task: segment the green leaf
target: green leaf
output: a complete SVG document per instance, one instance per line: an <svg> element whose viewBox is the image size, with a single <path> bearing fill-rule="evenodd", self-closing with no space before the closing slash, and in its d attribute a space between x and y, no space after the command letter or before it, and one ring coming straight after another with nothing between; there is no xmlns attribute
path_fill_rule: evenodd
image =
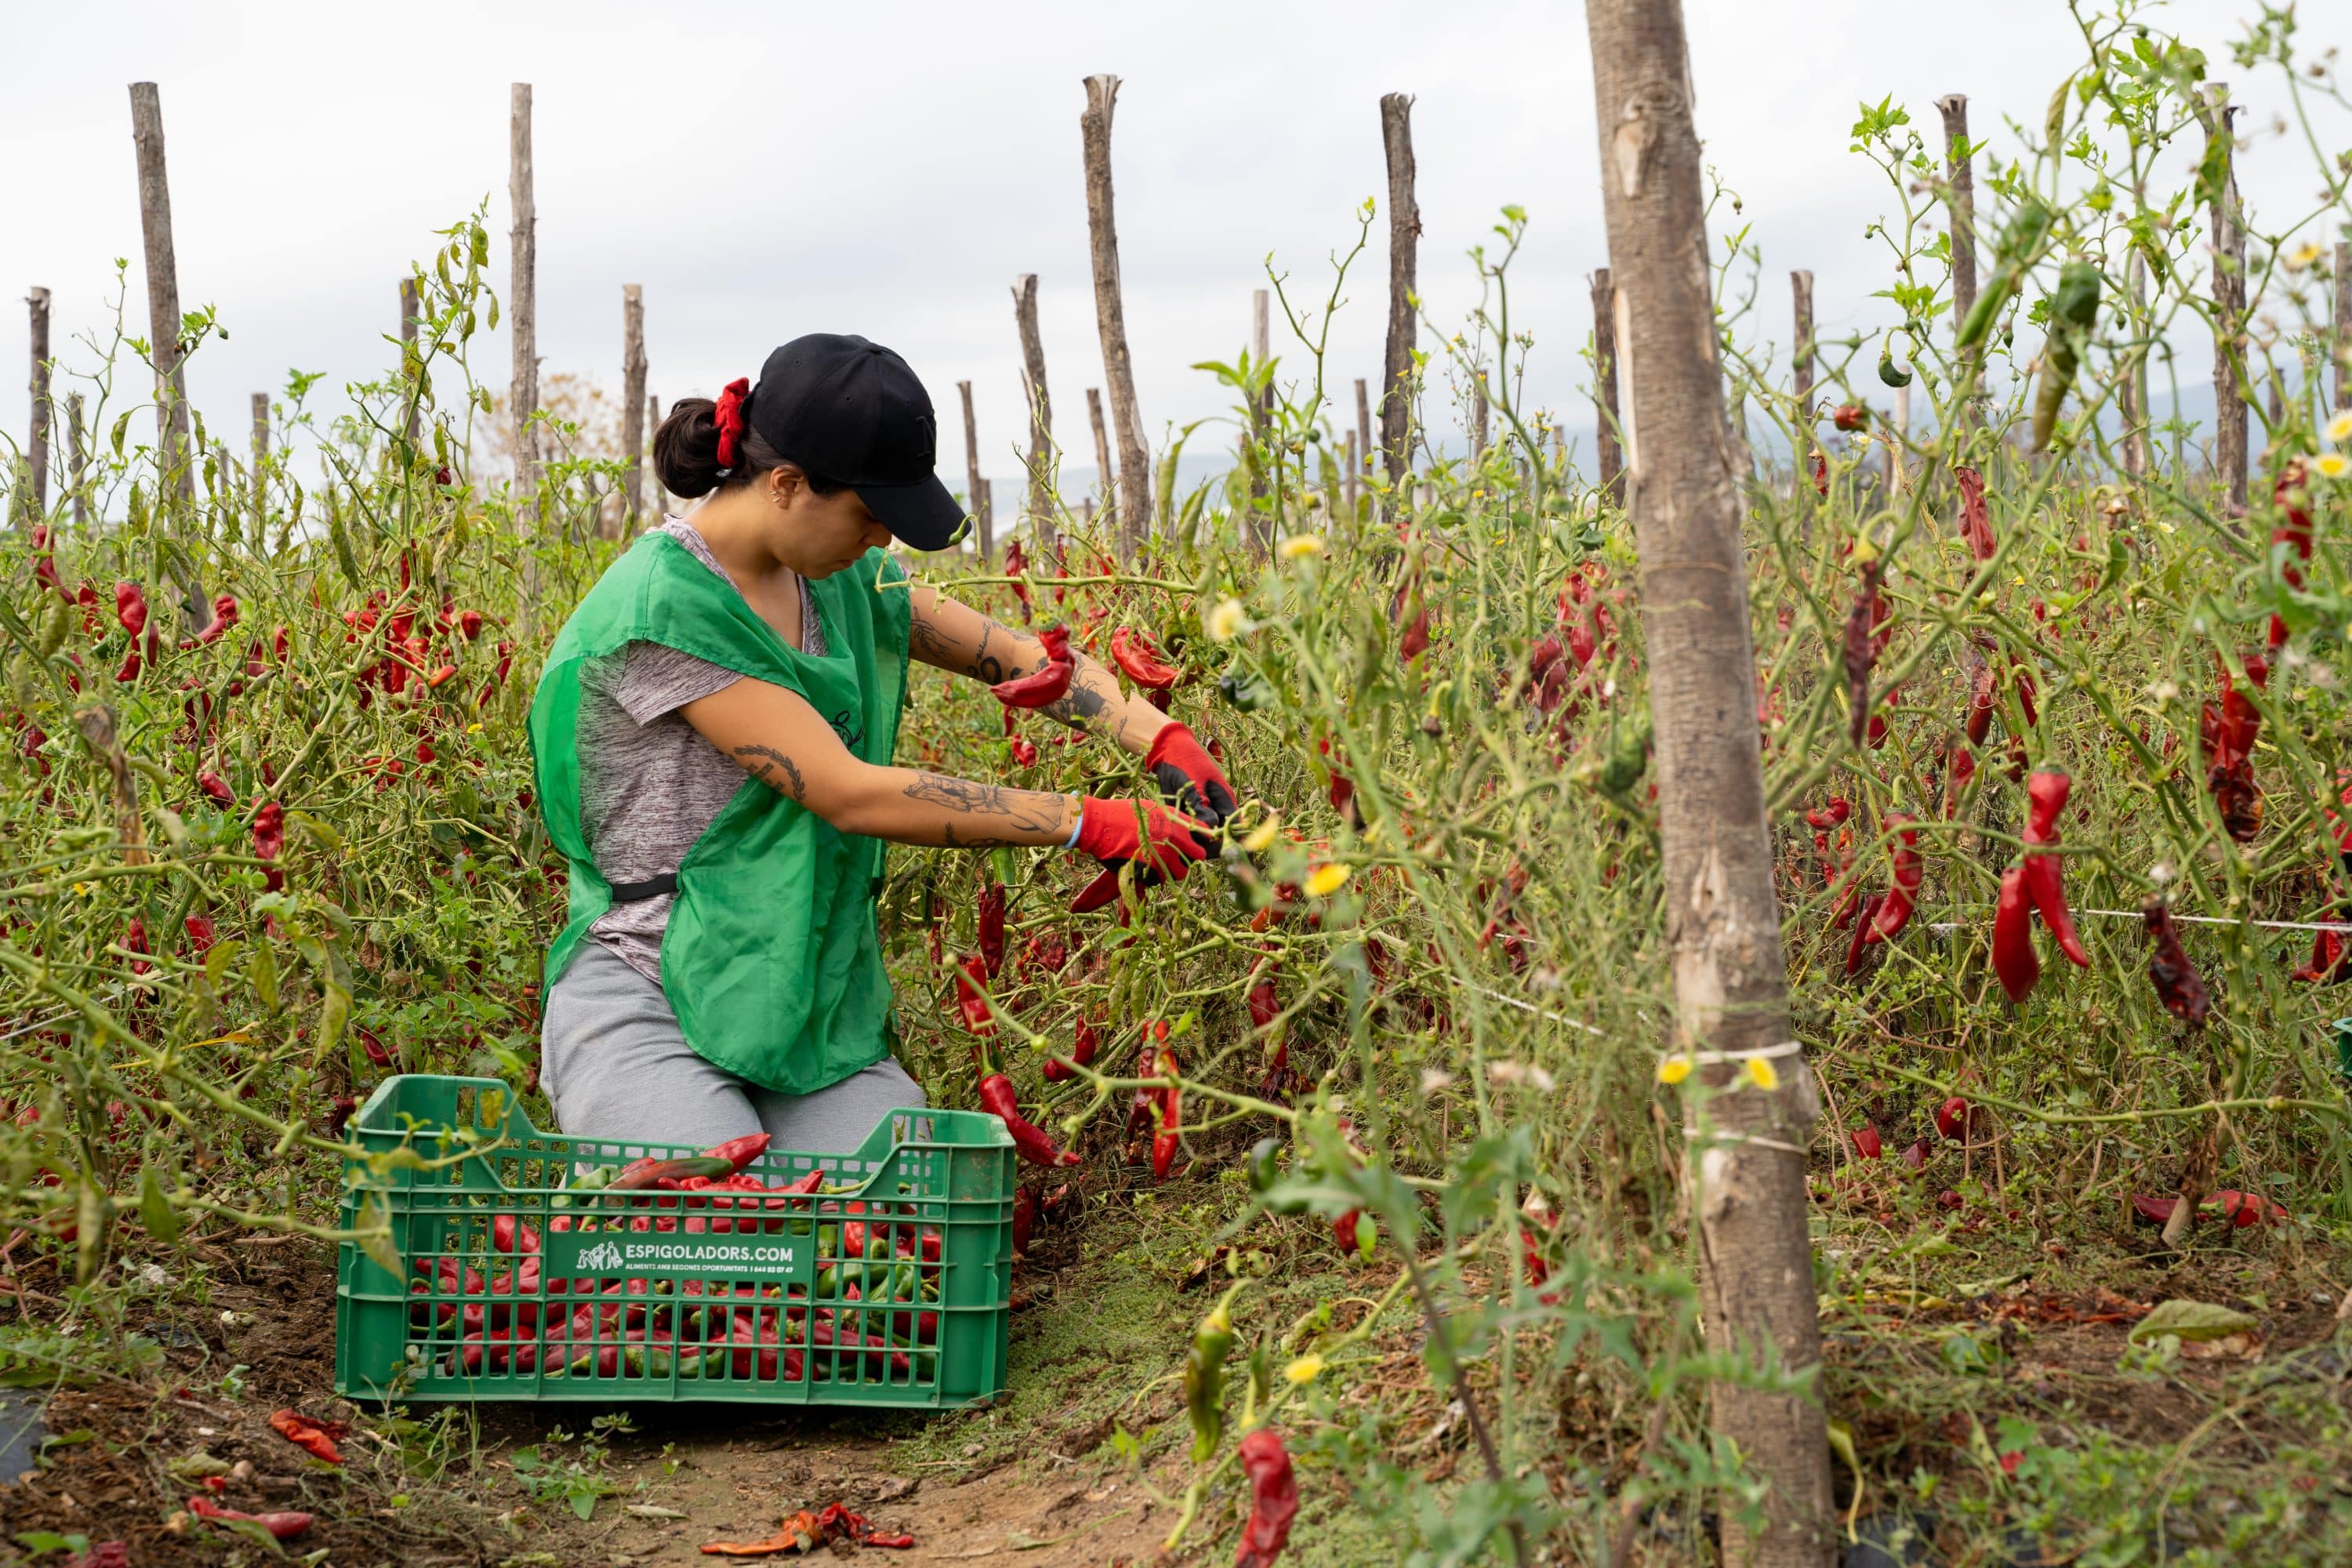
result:
<svg viewBox="0 0 2352 1568"><path fill-rule="evenodd" d="M182 1228L179 1216L171 1205L154 1166L149 1165L142 1173L140 1201L140 1211L142 1225L158 1241L168 1244L175 1240Z"/></svg>
<svg viewBox="0 0 2352 1568"><path fill-rule="evenodd" d="M266 1011L273 1015L278 1010L279 1001L278 966L270 944L266 941L255 943L249 968L249 977L257 994Z"/></svg>
<svg viewBox="0 0 2352 1568"><path fill-rule="evenodd" d="M2227 1307L2176 1298L2159 1304L2129 1331L2129 1341L2137 1344L2168 1335L2185 1341L2204 1342L2220 1339L2233 1333L2254 1331L2258 1327L2257 1321L2249 1315Z"/></svg>

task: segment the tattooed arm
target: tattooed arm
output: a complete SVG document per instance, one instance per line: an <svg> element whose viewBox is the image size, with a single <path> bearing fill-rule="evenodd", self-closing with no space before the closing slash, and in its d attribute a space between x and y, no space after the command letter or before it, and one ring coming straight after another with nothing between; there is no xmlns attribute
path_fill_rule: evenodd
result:
<svg viewBox="0 0 2352 1568"><path fill-rule="evenodd" d="M933 666L992 684L1033 672L1045 664L1045 647L1031 634L1008 628L979 612L919 584L911 590L913 617L909 648L915 658ZM1116 678L1101 665L1073 647L1076 667L1067 695L1039 711L1069 726L1108 738L1130 752L1142 754L1169 719L1139 696L1131 699L1122 692Z"/></svg>
<svg viewBox="0 0 2352 1568"><path fill-rule="evenodd" d="M856 756L809 703L796 693L767 682L747 678L679 710L698 732L752 774L845 832L910 845L982 848L1003 846L1060 846L1069 840L1079 810L1075 797L1007 788L903 768L875 766Z"/></svg>

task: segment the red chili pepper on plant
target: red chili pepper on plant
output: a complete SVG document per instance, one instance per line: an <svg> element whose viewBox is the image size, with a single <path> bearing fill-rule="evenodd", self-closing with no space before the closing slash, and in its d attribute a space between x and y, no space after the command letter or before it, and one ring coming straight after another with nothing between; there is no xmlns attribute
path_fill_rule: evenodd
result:
<svg viewBox="0 0 2352 1568"><path fill-rule="evenodd" d="M1853 433L1866 429L1869 422L1869 413L1866 408L1853 404L1842 404L1833 410L1832 422L1834 428L1842 432Z"/></svg>
<svg viewBox="0 0 2352 1568"><path fill-rule="evenodd" d="M1948 1141L1962 1141L1966 1135L1970 1111L1969 1104L1963 1097L1952 1096L1938 1107L1934 1119L1938 1135Z"/></svg>
<svg viewBox="0 0 2352 1568"><path fill-rule="evenodd" d="M977 1089L982 1109L1003 1120L1020 1156L1033 1163L1049 1168L1077 1165L1081 1159L1076 1152L1058 1150L1048 1136L1019 1114L1015 1088L1003 1073L988 1073L981 1079Z"/></svg>
<svg viewBox="0 0 2352 1568"><path fill-rule="evenodd" d="M2032 903L2022 864L2006 870L2000 881L1992 937L1992 960L2000 984L2012 1003L2021 1004L2040 979L2040 967L2032 935Z"/></svg>
<svg viewBox="0 0 2352 1568"><path fill-rule="evenodd" d="M1917 848L1918 832L1916 816L1906 813L1888 812L1883 819L1885 826L1895 831L1896 840L1892 854L1892 879L1890 888L1865 925L1868 933L1864 941L1873 943L1898 937L1912 916L1923 878L1923 863Z"/></svg>
<svg viewBox="0 0 2352 1568"><path fill-rule="evenodd" d="M985 960L975 952L960 961L956 980L957 999L965 1026L972 1034L985 1037L996 1033L996 1024L986 994L987 976Z"/></svg>
<svg viewBox="0 0 2352 1568"><path fill-rule="evenodd" d="M1003 884L991 879L983 887L979 899L977 919L977 940L985 974L992 982L1003 968L1005 950L1006 890Z"/></svg>
<svg viewBox="0 0 2352 1568"><path fill-rule="evenodd" d="M2028 782L2029 820L2021 838L2027 847L2023 860L2027 893L2065 956L2078 966L2088 967L2090 960L2077 935L2063 894L2061 858L2045 851L2058 846L2061 837L2054 826L2066 804L2071 788L2071 777L2062 771L2047 770L2035 772Z"/></svg>
<svg viewBox="0 0 2352 1568"><path fill-rule="evenodd" d="M2150 896L2142 905L2143 921L2152 943L2147 970L2151 983L2166 1010L2194 1027L2202 1027L2210 1011L2210 996L2204 981L2181 945L2177 926L2164 900L2159 896Z"/></svg>
<svg viewBox="0 0 2352 1568"><path fill-rule="evenodd" d="M1246 1434L1240 1441L1238 1457L1252 1487L1252 1507L1238 1545L1235 1568L1271 1568L1285 1547L1299 1504L1292 1465L1278 1430L1261 1426Z"/></svg>
<svg viewBox="0 0 2352 1568"><path fill-rule="evenodd" d="M185 918L184 926L189 941L191 952L199 958L211 948L216 940L215 924L208 915L193 914Z"/></svg>
<svg viewBox="0 0 2352 1568"><path fill-rule="evenodd" d="M149 611L141 584L124 580L117 584L115 591L116 613L118 622L135 642L144 631L149 620Z"/></svg>
<svg viewBox="0 0 2352 1568"><path fill-rule="evenodd" d="M1158 658L1139 634L1121 626L1113 632L1110 647L1113 661L1139 687L1148 689L1164 690L1173 686L1181 675L1181 669Z"/></svg>
<svg viewBox="0 0 2352 1568"><path fill-rule="evenodd" d="M233 808L236 803L234 792L225 779L217 773L210 769L203 769L198 772L197 781L201 793L223 807Z"/></svg>
<svg viewBox="0 0 2352 1568"><path fill-rule="evenodd" d="M1155 1179L1163 1180L1169 1175L1180 1146L1181 1101L1181 1091L1176 1081L1180 1076L1179 1063L1172 1050L1162 1043L1153 1055L1153 1075L1171 1081L1157 1091L1158 1114L1150 1155Z"/></svg>
<svg viewBox="0 0 2352 1568"><path fill-rule="evenodd" d="M1990 559L1999 550L1990 527L1983 478L1976 468L1963 466L1954 468L1954 478L1960 493L1962 507L1962 536L1974 558L1980 563Z"/></svg>
<svg viewBox="0 0 2352 1568"><path fill-rule="evenodd" d="M1044 1067L1044 1076L1048 1082L1066 1081L1076 1076L1073 1067L1087 1067L1094 1061L1098 1047L1098 1036L1088 1020L1081 1018L1076 1022L1072 1051L1067 1058L1049 1057Z"/></svg>

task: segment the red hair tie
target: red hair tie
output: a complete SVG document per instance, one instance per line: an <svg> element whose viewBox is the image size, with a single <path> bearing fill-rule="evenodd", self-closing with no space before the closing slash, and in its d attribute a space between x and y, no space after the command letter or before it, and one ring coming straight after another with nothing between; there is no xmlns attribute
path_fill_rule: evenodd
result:
<svg viewBox="0 0 2352 1568"><path fill-rule="evenodd" d="M724 388L717 400L714 417L718 429L717 463L722 477L737 466L740 440L745 430L743 405L751 391L748 378L738 378Z"/></svg>

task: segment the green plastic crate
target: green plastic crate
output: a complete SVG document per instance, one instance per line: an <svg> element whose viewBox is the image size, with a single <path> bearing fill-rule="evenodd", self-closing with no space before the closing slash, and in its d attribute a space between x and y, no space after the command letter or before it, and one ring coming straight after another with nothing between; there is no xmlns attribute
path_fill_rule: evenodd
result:
<svg viewBox="0 0 2352 1568"><path fill-rule="evenodd" d="M339 1249L335 1387L352 1399L658 1402L688 1400L940 1407L982 1404L1003 1391L1008 1353L1015 1153L1001 1120L976 1112L912 1109L890 1112L853 1154L771 1152L749 1170L773 1187L822 1170L829 1191L804 1195L578 1191L570 1184L593 1166L697 1153L692 1147L545 1133L533 1127L507 1086L496 1080L409 1074L382 1083L355 1118L352 1131L372 1156L395 1156L378 1174L360 1157L347 1161L341 1214L348 1229L383 1205L401 1267L395 1273L350 1242Z"/></svg>

